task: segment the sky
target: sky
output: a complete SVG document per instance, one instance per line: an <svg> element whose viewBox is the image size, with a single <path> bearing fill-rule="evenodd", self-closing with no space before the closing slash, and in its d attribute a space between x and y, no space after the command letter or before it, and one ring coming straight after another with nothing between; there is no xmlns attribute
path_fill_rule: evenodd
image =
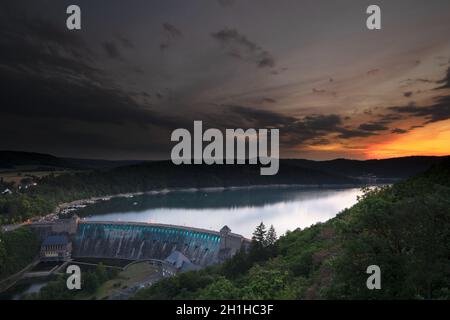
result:
<svg viewBox="0 0 450 320"><path fill-rule="evenodd" d="M339 158L366 159L419 155L449 155L450 148L450 0L431 0L366 1L362 0L166 0L162 1L136 0L59 1L51 0L35 2L6 0L0 3L0 150L18 150L48 153L64 157L118 159L168 159L173 145L169 136L175 128L193 129L193 120L202 120L205 128L278 128L280 132L280 152L282 158L304 158L320 160ZM70 32L66 27L66 8L72 4L80 5L82 15L82 30ZM381 7L382 30L373 31L366 29L366 7L375 3Z"/></svg>

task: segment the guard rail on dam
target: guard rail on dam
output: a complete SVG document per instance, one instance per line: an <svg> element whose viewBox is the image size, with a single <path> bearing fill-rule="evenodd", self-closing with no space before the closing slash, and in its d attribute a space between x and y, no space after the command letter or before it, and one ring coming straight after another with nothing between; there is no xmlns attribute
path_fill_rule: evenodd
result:
<svg viewBox="0 0 450 320"><path fill-rule="evenodd" d="M179 251L193 263L201 266L205 266L223 261L231 257L242 248L248 246L249 240L240 235L232 233L228 227L223 227L219 232L202 229L171 225L147 223L82 221L67 218L67 224L73 224L65 229L72 230L73 251L71 255L75 258L87 257L128 259L129 260L165 259L175 251ZM46 235L64 230L61 226L61 219L57 223L44 225L35 225L35 229L39 234ZM56 226L57 230L52 231ZM76 228L72 227L76 223Z"/></svg>

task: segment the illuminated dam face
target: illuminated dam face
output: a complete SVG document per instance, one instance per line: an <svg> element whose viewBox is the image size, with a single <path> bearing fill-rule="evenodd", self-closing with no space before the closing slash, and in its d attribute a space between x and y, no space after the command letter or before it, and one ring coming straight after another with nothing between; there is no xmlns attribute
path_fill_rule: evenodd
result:
<svg viewBox="0 0 450 320"><path fill-rule="evenodd" d="M116 258L133 260L156 259L163 260L176 250L182 253L194 264L205 266L222 261L232 256L241 248L246 240L241 236L230 233L228 228L223 228L220 232L176 226L155 224L111 222L79 222L73 245L73 257L79 257Z"/></svg>

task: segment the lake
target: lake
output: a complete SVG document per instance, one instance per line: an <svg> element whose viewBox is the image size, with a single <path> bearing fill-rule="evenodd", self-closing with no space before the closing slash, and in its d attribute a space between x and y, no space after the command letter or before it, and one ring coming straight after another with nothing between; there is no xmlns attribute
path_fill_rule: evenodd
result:
<svg viewBox="0 0 450 320"><path fill-rule="evenodd" d="M215 230L220 230L224 225L228 225L233 232L249 237L257 225L262 221L267 226L274 225L278 235L282 235L288 230L307 227L318 222L323 222L328 220L344 209L353 206L357 201L357 196L363 192L358 188L310 188L289 186L291 187L282 187L230 188L232 189L165 191L125 198L121 197L95 203L82 209L77 212L83 220L98 221L123 221L171 224Z"/></svg>

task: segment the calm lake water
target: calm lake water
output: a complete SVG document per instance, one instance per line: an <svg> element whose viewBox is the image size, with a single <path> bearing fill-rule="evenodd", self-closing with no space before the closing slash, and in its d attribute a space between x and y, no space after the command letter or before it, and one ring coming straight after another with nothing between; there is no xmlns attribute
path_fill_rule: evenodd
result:
<svg viewBox="0 0 450 320"><path fill-rule="evenodd" d="M268 226L273 224L279 236L289 230L294 230L299 227L303 228L319 222L327 221L345 208L351 207L357 200L357 196L362 194L359 188L335 189L316 189L296 187L265 187L261 188L233 189L229 190L191 190L155 193L150 195L135 196L131 198L116 198L106 201L102 201L82 209L78 213L84 220L105 221L120 221L162 223L218 230L225 225L229 226L233 232L250 237L255 227L262 221Z"/></svg>

